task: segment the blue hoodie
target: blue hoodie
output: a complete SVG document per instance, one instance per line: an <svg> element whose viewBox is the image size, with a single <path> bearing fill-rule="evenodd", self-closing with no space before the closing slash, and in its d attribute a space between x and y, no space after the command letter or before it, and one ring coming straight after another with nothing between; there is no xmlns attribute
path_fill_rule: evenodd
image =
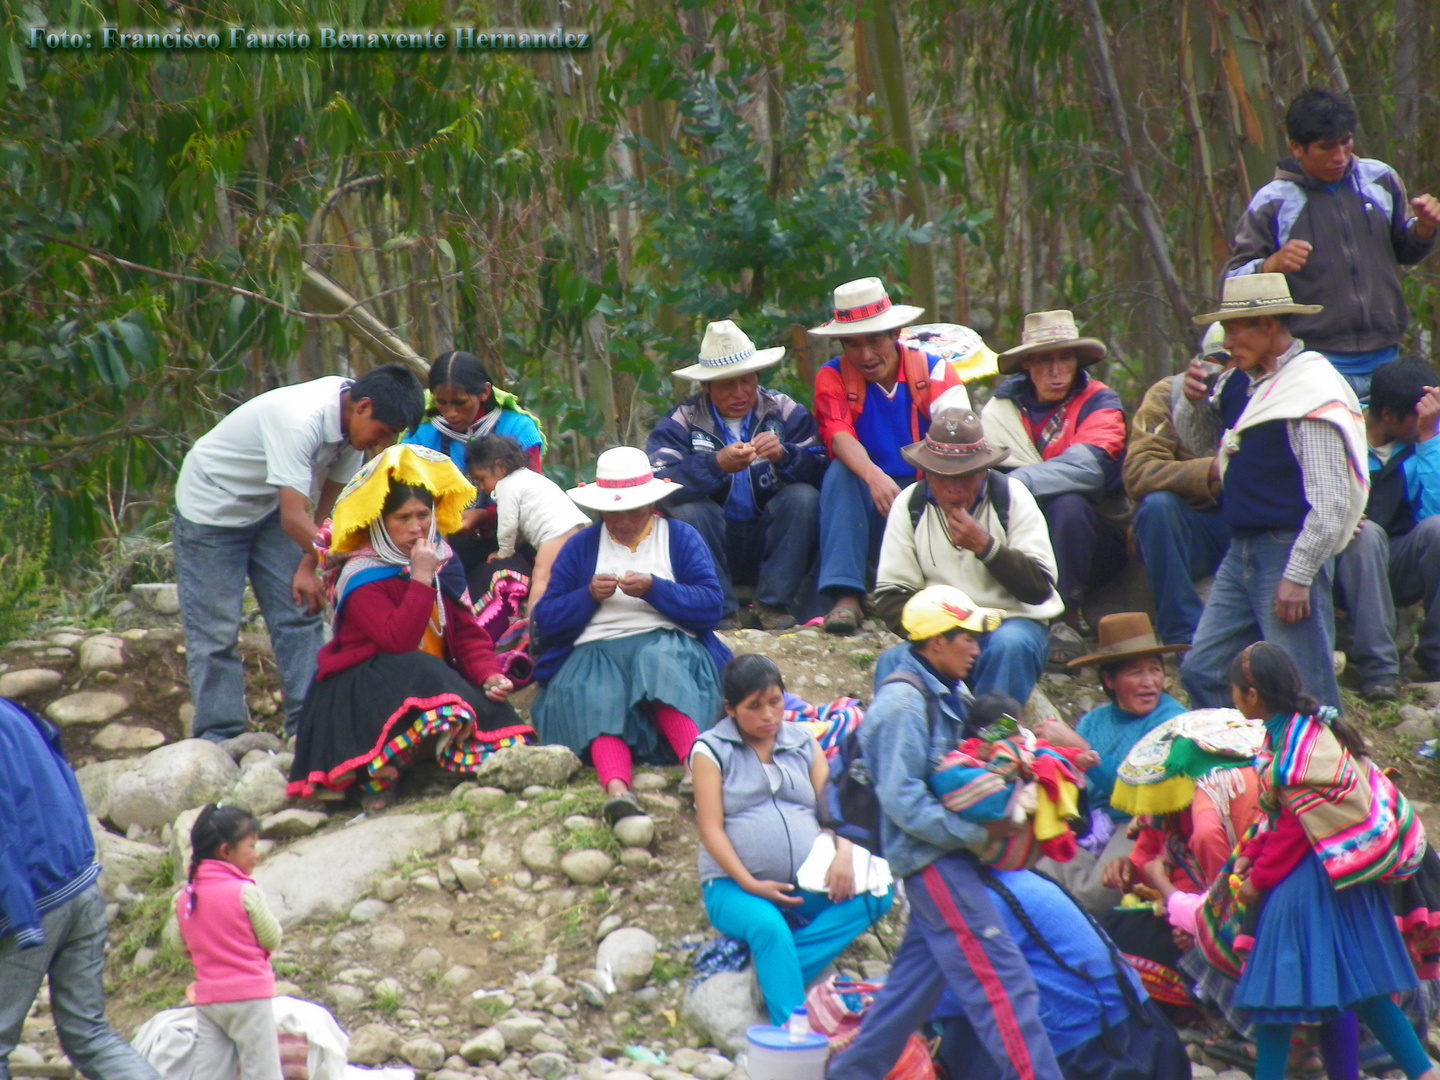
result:
<svg viewBox="0 0 1440 1080"><path fill-rule="evenodd" d="M6 699L0 699L0 811L0 940L13 933L21 950L44 944L41 916L79 895L95 881L99 873L93 839L79 785L62 752L58 730L28 710Z"/></svg>

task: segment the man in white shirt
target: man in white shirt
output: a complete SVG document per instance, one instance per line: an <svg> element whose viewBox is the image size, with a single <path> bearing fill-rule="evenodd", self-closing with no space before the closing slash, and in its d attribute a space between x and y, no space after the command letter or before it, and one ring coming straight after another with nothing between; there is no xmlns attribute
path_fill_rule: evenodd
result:
<svg viewBox="0 0 1440 1080"><path fill-rule="evenodd" d="M301 705L316 670L316 655L323 641L319 613L324 601L312 542L346 481L359 469L363 452L382 447L420 422L425 398L417 377L400 364L380 366L354 382L335 376L269 391L242 404L196 442L184 459L177 484L173 542L196 736L220 742L245 732L248 721L243 668L236 649L247 576L268 626L284 690L287 732L293 734Z"/></svg>

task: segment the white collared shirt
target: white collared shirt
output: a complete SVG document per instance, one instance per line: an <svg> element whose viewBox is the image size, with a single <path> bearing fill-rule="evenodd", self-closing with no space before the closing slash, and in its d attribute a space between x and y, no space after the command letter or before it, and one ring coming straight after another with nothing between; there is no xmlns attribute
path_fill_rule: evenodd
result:
<svg viewBox="0 0 1440 1080"><path fill-rule="evenodd" d="M193 445L183 462L177 483L176 504L180 515L197 524L237 528L259 523L279 506L279 488L290 488L316 498L324 479L343 484L352 477L362 464L362 455L351 447L342 431L340 397L350 380L335 375L269 391L240 405Z"/></svg>

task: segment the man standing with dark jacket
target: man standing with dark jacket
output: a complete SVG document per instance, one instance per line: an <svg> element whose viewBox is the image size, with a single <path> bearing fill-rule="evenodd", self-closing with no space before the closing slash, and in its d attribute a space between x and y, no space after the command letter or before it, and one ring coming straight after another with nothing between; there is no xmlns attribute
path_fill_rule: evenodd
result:
<svg viewBox="0 0 1440 1080"><path fill-rule="evenodd" d="M813 415L786 395L758 387L758 371L778 364L785 351L783 347L757 351L749 338L730 320L708 324L698 362L674 373L700 383L701 392L680 405L654 427L645 447L657 476L683 486L665 505L670 516L697 528L712 553L725 601L723 625L739 623L733 580L756 585L755 619L764 630L792 627L807 600L798 595L818 544L819 489L828 461Z"/></svg>
<svg viewBox="0 0 1440 1080"><path fill-rule="evenodd" d="M1292 334L1326 356L1364 401L1375 369L1396 357L1408 320L1397 267L1419 263L1433 251L1440 218L1440 202L1427 193L1408 200L1402 180L1386 162L1354 157L1352 136L1358 117L1348 97L1313 87L1299 94L1285 113L1292 158L1279 164L1274 179L1256 192L1239 224L1224 277L1261 273L1284 273L1296 304L1323 305L1322 313L1293 319Z"/></svg>
<svg viewBox="0 0 1440 1080"><path fill-rule="evenodd" d="M64 1053L84 1076L106 1080L159 1080L155 1070L111 1030L105 1019L103 979L108 928L99 887L95 848L79 786L61 750L58 730L8 699L0 701L0 823L0 1080L9 1080L8 1057L18 1044L29 1009L47 975L55 1024Z"/></svg>

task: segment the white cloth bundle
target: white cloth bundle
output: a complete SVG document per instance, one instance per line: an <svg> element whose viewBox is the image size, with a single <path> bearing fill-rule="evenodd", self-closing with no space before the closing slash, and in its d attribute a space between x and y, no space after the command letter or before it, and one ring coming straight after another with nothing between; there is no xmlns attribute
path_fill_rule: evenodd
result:
<svg viewBox="0 0 1440 1080"><path fill-rule="evenodd" d="M893 877L887 861L852 843L852 862L856 896L868 892L877 897L884 895L893 883ZM826 877L836 854L836 847L833 836L822 832L813 843L811 851L797 872L797 883L800 889L821 893L827 892Z"/></svg>

